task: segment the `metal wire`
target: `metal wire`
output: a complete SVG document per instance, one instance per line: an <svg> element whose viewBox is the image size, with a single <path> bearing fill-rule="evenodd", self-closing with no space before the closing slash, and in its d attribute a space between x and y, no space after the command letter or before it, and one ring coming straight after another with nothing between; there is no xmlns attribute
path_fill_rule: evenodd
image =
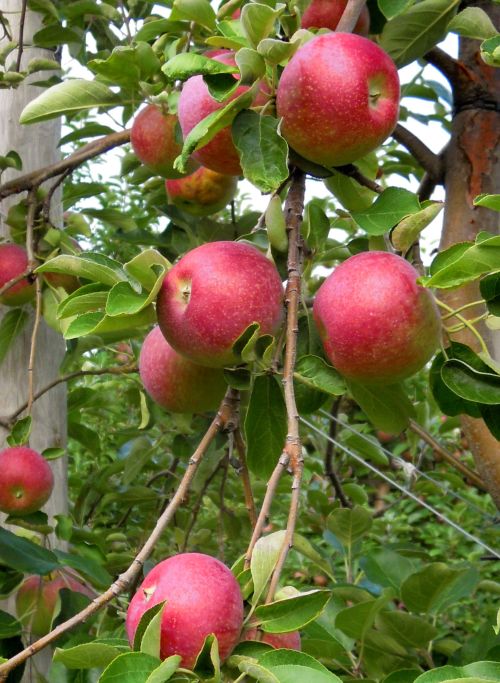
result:
<svg viewBox="0 0 500 683"><path fill-rule="evenodd" d="M416 474L420 477L425 479L435 485L447 494L465 503L469 508L474 510L480 514L483 518L489 518L489 524L494 524L500 522L499 517L492 514L476 505L445 484L434 478L427 473L421 470L416 465L407 462L387 449L381 444L377 444L382 452L391 460L399 464L406 475L411 475ZM357 435L373 446L374 442L365 434L357 430L348 423L329 413L323 409L320 409L320 413L329 420L333 420L342 427Z"/></svg>
<svg viewBox="0 0 500 683"><path fill-rule="evenodd" d="M410 498L419 505L427 509L435 516L453 528L469 540L475 543L481 547L496 558L500 560L500 552L494 549L479 538L466 530L428 503L417 496L398 482L392 479L372 464L336 440L304 418L300 417L301 422L333 444L349 456L362 464L378 476Z"/></svg>

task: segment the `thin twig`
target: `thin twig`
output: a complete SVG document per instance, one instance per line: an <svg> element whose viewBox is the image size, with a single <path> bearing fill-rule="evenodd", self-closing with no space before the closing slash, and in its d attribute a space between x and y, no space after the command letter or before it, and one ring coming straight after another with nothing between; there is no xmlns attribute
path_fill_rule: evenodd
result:
<svg viewBox="0 0 500 683"><path fill-rule="evenodd" d="M145 562L154 550L163 532L170 522L174 514L183 502L198 467L209 446L219 432L225 429L229 430L234 429L234 396L233 389L229 388L216 416L190 459L183 477L170 503L157 521L155 526L142 548L136 556L129 567L104 593L100 595L81 611L55 628L49 633L33 643L4 663L0 665L0 681L5 681L9 672L55 641L62 635L74 627L84 622L91 616L107 605L111 600L127 590L140 572Z"/></svg>
<svg viewBox="0 0 500 683"><path fill-rule="evenodd" d="M47 223L52 224L50 217L50 207L52 199L54 194L57 189L71 173L73 169L69 168L63 172L53 184L48 191L46 196L43 202L42 211L42 215L44 219Z"/></svg>
<svg viewBox="0 0 500 683"><path fill-rule="evenodd" d="M464 78L468 79L467 75L468 71L464 65L440 48L434 47L424 55L424 59L430 64L431 64L442 73L449 82L453 90L460 87L460 85Z"/></svg>
<svg viewBox="0 0 500 683"><path fill-rule="evenodd" d="M437 184L443 181L444 165L441 156L436 154L430 149L415 135L410 131L401 125L397 124L391 136L400 144L405 147L416 160Z"/></svg>
<svg viewBox="0 0 500 683"><path fill-rule="evenodd" d="M479 475L478 475L466 465L443 447L435 438L420 425L410 418L409 423L409 428L431 447L435 452L443 458L446 462L459 471L479 489L483 491L487 491L486 487Z"/></svg>
<svg viewBox="0 0 500 683"><path fill-rule="evenodd" d="M135 365L120 366L107 368L101 368L93 370L81 370L66 374L53 380L43 388L34 393L33 398L33 402L37 400L46 393L59 384L66 382L78 377L108 374L119 375L133 373L138 371L138 367ZM2 419L5 424L11 425L23 411L27 409L29 403L25 402L10 416Z"/></svg>
<svg viewBox="0 0 500 683"><path fill-rule="evenodd" d="M245 505L247 510L252 528L253 530L255 528L257 521L257 516L255 502L251 485L250 477L247 465L246 456L246 445L244 441L240 426L235 429L233 436L238 455L236 468L241 479L244 491Z"/></svg>
<svg viewBox="0 0 500 683"><path fill-rule="evenodd" d="M336 32L352 32L359 18L364 5L365 5L366 0L349 0L336 28Z"/></svg>
<svg viewBox="0 0 500 683"><path fill-rule="evenodd" d="M286 341L282 381L287 415L287 435L284 450L289 454L291 471L293 475L292 494L285 535L278 559L272 575L265 603L272 603L289 550L292 548L300 497L300 488L303 471L303 463L299 416L296 404L293 379L296 359L298 331L298 315L301 293L301 267L302 239L300 231L304 206L305 186L305 174L295 169L285 205L285 215L288 238L288 254L287 265L288 277L285 298L286 312Z"/></svg>
<svg viewBox="0 0 500 683"><path fill-rule="evenodd" d="M11 180L0 186L0 200L12 195L31 190L39 186L48 179L59 175L69 169L73 170L90 159L100 155L116 147L129 142L130 138L130 130L115 132L87 144L77 150L66 158L55 163Z"/></svg>
<svg viewBox="0 0 500 683"><path fill-rule="evenodd" d="M218 528L218 544L219 550L218 557L223 563L225 554L224 549L224 513L229 514L230 511L225 507L225 488L227 480L229 464L229 453L227 453L222 460L222 475L219 490L219 497L220 501L219 505Z"/></svg>
<svg viewBox="0 0 500 683"><path fill-rule="evenodd" d="M380 184L373 180L363 175L356 166L352 164L347 165L335 167L335 170L348 177L354 180L362 186L366 187L376 193L381 194L384 189Z"/></svg>
<svg viewBox="0 0 500 683"><path fill-rule="evenodd" d="M34 380L35 362L38 333L41 319L42 299L41 283L40 278L37 278L35 282L36 298L36 304L35 315L31 338L29 359L28 366L28 389L27 414L30 416L34 400Z"/></svg>
<svg viewBox="0 0 500 683"><path fill-rule="evenodd" d="M24 30L26 14L27 4L27 0L23 0L22 4L20 21L19 34L19 38L17 58L16 65L16 71L20 73L21 67L21 62L23 51Z"/></svg>
<svg viewBox="0 0 500 683"><path fill-rule="evenodd" d="M33 269L29 267L24 271L10 280L0 287L0 296L7 291L16 285L16 284L24 279L33 275Z"/></svg>
<svg viewBox="0 0 500 683"><path fill-rule="evenodd" d="M335 492L343 507L350 508L353 506L352 505L346 496L336 472L333 467L334 445L332 440L336 438L337 428L337 423L333 418L330 422L329 433L331 440L327 441L327 445L325 453L325 472L329 479L333 487ZM339 397L334 400L330 413L332 417L336 417L341 403L342 397Z"/></svg>

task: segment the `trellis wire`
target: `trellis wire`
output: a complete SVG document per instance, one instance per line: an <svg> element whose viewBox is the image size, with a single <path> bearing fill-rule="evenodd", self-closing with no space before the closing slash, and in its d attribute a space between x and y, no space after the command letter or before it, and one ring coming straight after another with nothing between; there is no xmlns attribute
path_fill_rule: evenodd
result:
<svg viewBox="0 0 500 683"><path fill-rule="evenodd" d="M448 486L439 481L420 469L412 463L407 462L387 449L381 444L377 444L382 452L391 460L399 464L404 472L410 471L411 475L414 473L427 480L435 485L447 494L465 503L471 510L475 510L484 518L489 518L489 524L495 524L499 522L499 517L489 513L465 498ZM328 419L334 421L342 427L354 433L371 445L374 445L373 441L365 434L357 430L348 423L329 413L322 408L319 412Z"/></svg>
<svg viewBox="0 0 500 683"><path fill-rule="evenodd" d="M476 536L467 531L431 505L425 501L420 499L408 489L392 479L383 472L362 457L333 438L301 416L301 422L333 444L338 448L370 470L378 476L410 498L419 505L427 509L435 516L453 528L469 540L475 543L481 547L496 558L500 560L500 552L491 547Z"/></svg>

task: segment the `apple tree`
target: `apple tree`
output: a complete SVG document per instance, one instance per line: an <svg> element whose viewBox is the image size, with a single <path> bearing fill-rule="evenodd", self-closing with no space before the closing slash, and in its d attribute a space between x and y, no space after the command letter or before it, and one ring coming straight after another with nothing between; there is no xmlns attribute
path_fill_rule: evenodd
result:
<svg viewBox="0 0 500 683"><path fill-rule="evenodd" d="M499 119L498 84L500 7L489 0L228 0L217 6L208 0L6 0L0 3L0 109L4 114L0 168L1 233L0 252L0 425L5 447L0 453L0 507L8 524L0 530L0 596L10 600L0 615L0 680L111 681L316 682L360 680L393 683L500 679L500 629L492 598L500 592L493 568L500 556L496 532L500 502L500 346ZM428 147L427 131L439 128L447 141L439 153ZM430 253L428 229L442 219L439 248ZM47 460L56 472L50 508L39 509L53 488ZM458 35L458 56L440 43Z"/></svg>

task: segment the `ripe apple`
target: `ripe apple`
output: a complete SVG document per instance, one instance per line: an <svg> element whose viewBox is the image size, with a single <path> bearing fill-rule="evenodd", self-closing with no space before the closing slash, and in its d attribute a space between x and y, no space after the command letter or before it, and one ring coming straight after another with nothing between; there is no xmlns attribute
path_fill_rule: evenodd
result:
<svg viewBox="0 0 500 683"><path fill-rule="evenodd" d="M85 595L91 599L95 597L93 591L75 579L66 572L62 571L55 578L41 577L37 575L29 576L21 585L16 596L16 611L19 619L25 628L29 629L34 634L38 636L44 635L50 631L54 620L60 612L60 591L65 588Z"/></svg>
<svg viewBox="0 0 500 683"><path fill-rule="evenodd" d="M178 114L183 136L186 137L193 128L203 119L210 114L224 107L231 101L248 90L249 86L243 85L238 87L225 102L218 102L211 96L201 74L188 79L183 86L178 103ZM232 139L231 126L227 126L220 131L204 146L193 153L193 157L202 165L214 171L225 174L238 176L242 173L238 153ZM212 59L231 65L235 64L234 52L215 55Z"/></svg>
<svg viewBox="0 0 500 683"><path fill-rule="evenodd" d="M204 244L187 253L165 276L157 300L157 313L159 325L165 337L177 352L202 365L221 367L233 364L238 361L232 351L233 344L253 322L260 323L260 334L276 334L280 327L283 316L283 286L276 267L256 247L240 242L221 241Z"/></svg>
<svg viewBox="0 0 500 683"><path fill-rule="evenodd" d="M194 173L183 178L165 181L166 190L170 202L186 212L196 216L208 216L221 210L232 200L235 195L237 187L237 180L235 176L222 174L204 167L200 167Z"/></svg>
<svg viewBox="0 0 500 683"><path fill-rule="evenodd" d="M161 623L160 658L164 659L174 654L182 656L182 667L192 668L207 635L213 634L217 637L221 662L226 659L239 641L243 622L243 601L239 585L230 570L220 561L207 555L198 553L184 553L169 558L161 562L150 571L132 599L127 612L126 629L131 644L141 617L151 607L166 600Z"/></svg>
<svg viewBox="0 0 500 683"><path fill-rule="evenodd" d="M313 28L328 28L334 32L347 5L348 0L312 0L304 12L301 21L301 27L306 29ZM370 22L370 15L366 5L364 5L354 29L354 33L367 36L369 32Z"/></svg>
<svg viewBox="0 0 500 683"><path fill-rule="evenodd" d="M139 362L139 370L141 379L148 394L161 406L170 412L183 413L203 412L216 409L220 403L227 387L222 370L215 368L210 368L197 365L179 354L170 346L157 325L146 337L142 346Z"/></svg>
<svg viewBox="0 0 500 683"><path fill-rule="evenodd" d="M299 631L293 631L286 633L269 633L263 632L260 642L265 643L276 649L284 648L299 651L301 651L301 637ZM252 628L244 633L242 640L244 641L256 639L257 632L257 628Z"/></svg>
<svg viewBox="0 0 500 683"><path fill-rule="evenodd" d="M376 149L390 134L397 123L400 91L397 70L391 58L377 45L364 37L348 33L329 33L315 37L298 49L283 71L277 89L277 113L282 119L281 133L293 149L304 158L319 165L330 167L348 164Z"/></svg>
<svg viewBox="0 0 500 683"><path fill-rule="evenodd" d="M320 287L315 298L313 312L327 356L340 373L351 379L364 383L394 383L415 373L431 358L440 342L441 324L437 307L430 291L416 284L418 273L409 263L399 256L386 252L373 251L356 254L339 265Z"/></svg>
<svg viewBox="0 0 500 683"><path fill-rule="evenodd" d="M54 480L52 471L46 459L38 452L25 446L6 447L0 453L0 511L9 514L20 516L30 514L40 509L49 499L53 489Z"/></svg>
<svg viewBox="0 0 500 683"><path fill-rule="evenodd" d="M178 172L173 165L175 160L182 150L182 142L177 115L165 113L157 105L147 105L135 118L131 130L131 142L134 152L143 164L156 174L168 178L179 178L185 175ZM198 165L190 158L189 167L189 172L193 171Z"/></svg>
<svg viewBox="0 0 500 683"><path fill-rule="evenodd" d="M0 288L13 279L25 272L28 266L28 258L26 250L22 247L16 244L5 244L0 244ZM9 306L19 306L32 300L35 295L35 286L26 279L22 279L17 283L3 293L0 297L0 303Z"/></svg>

